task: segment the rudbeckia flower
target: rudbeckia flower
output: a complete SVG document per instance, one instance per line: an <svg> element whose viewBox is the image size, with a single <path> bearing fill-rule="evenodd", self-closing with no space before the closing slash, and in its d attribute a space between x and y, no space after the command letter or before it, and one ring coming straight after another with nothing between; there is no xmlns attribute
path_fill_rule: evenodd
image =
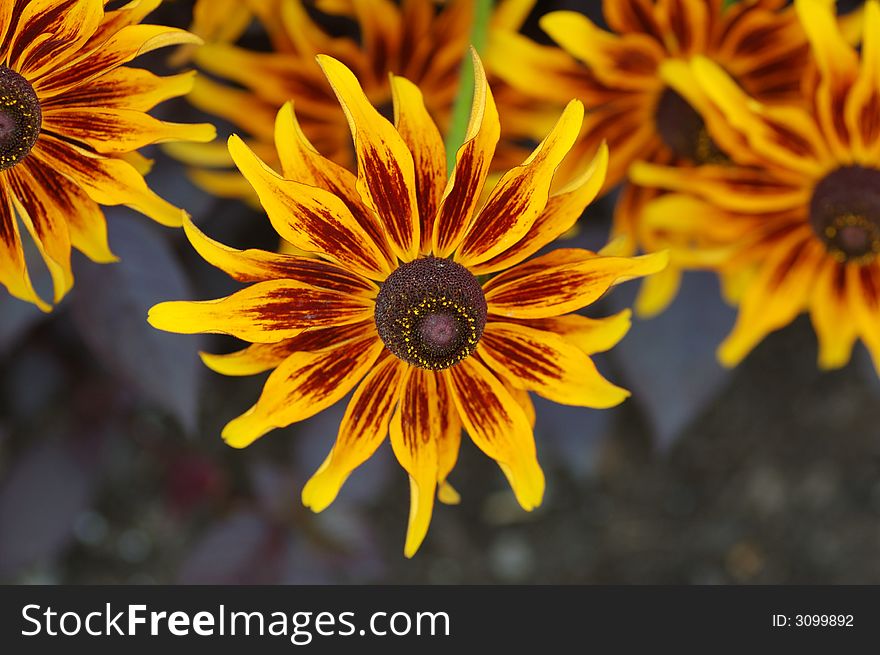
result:
<svg viewBox="0 0 880 655"><path fill-rule="evenodd" d="M99 263L116 261L107 243L106 221L100 205L127 205L165 225L180 227L182 212L149 190L141 173L149 164L136 150L150 143L175 140L211 141L215 134L212 126L168 123L151 118L146 112L161 101L187 93L193 81L191 73L162 78L144 70L123 66L138 55L166 45L199 41L194 36L174 28L139 23L161 0L143 0L106 12L103 0L4 0L0 5L0 281L12 295L48 310L49 306L34 290L24 253L21 226L25 228L45 262L54 284L54 302L58 303L74 284L70 261L72 247Z"/></svg>
<svg viewBox="0 0 880 655"><path fill-rule="evenodd" d="M715 263L739 306L737 325L718 351L722 363L732 366L740 362L767 334L788 324L799 314L808 310L819 338L819 365L827 369L842 366L849 360L854 343L859 337L868 347L880 371L880 2L870 0L866 3L861 54L835 28L833 3L822 0L796 0L795 6L811 44L819 75L806 86L804 103L771 107L752 98L723 71L707 59L696 59L690 68L708 100L707 106L725 120L715 121L713 133L728 142L730 158L739 166L705 166L687 170L640 164L631 171L636 182L673 191L645 208L646 220L657 221L692 245L695 258Z"/></svg>
<svg viewBox="0 0 880 655"><path fill-rule="evenodd" d="M272 127L275 115L286 101L294 101L301 128L318 149L337 164L351 168L355 162L344 115L314 58L317 53L329 54L355 71L372 103L387 113L391 110L390 72L410 79L421 88L429 111L444 134L457 92L463 53L467 51L474 12L474 0L452 0L440 6L432 0L319 0L309 11L302 0L247 0L247 5L265 29L271 42L271 52L262 52L220 41L205 44L194 52L194 63L203 71L188 98L195 107L231 123L244 136L249 146L271 165L276 166ZM236 171L225 148L220 143L207 145L174 144L167 152L192 166L191 177L201 187L217 196L253 199L253 192ZM522 94L500 83L495 86L497 101L509 118L498 157L509 167L520 161L526 152L514 141L538 119L547 125L545 108L535 108L536 102L523 103ZM494 11L491 24L515 30L524 21L535 0L503 0ZM357 26L358 37L341 34L347 23ZM200 5L213 4L214 0L200 0Z"/></svg>
<svg viewBox="0 0 880 655"><path fill-rule="evenodd" d="M551 195L553 174L573 144L584 117L581 102L571 101L544 142L519 166L504 174L483 202L480 198L500 132L497 108L476 54L475 94L466 140L457 152L455 168L447 179L444 145L418 88L403 77L391 77L395 123L390 123L372 105L353 73L337 60L321 54L317 57L348 119L357 155L357 175L321 156L305 136L289 103L279 111L274 134L283 176L271 169L236 135L228 141L233 160L254 189L279 235L315 258L232 248L213 241L188 222L184 227L195 249L208 261L249 286L229 297L199 302L169 302L153 307L148 319L157 328L182 333L224 333L253 344L233 354L203 356L206 365L226 375L248 375L272 370L257 404L224 427L223 437L230 446L243 448L270 431L313 416L353 392L330 454L302 491L303 504L318 512L329 506L352 470L368 459L389 434L393 451L410 478L411 510L404 554L412 556L426 535L436 496L451 503L458 497L446 480L456 461L462 427L480 449L499 463L523 509L530 510L541 503L545 479L536 458L530 391L564 404L600 408L618 405L629 393L601 376L589 356L614 345L629 328L628 313L594 320L572 313L594 302L617 282L655 272L665 266L665 253L633 258L607 256L579 249L562 249L527 259L571 227L602 185L608 156L604 148L575 181Z"/></svg>
<svg viewBox="0 0 880 655"><path fill-rule="evenodd" d="M542 17L540 26L560 47L541 46L511 31L496 30L490 41L488 65L500 77L522 92L561 102L573 97L581 99L588 109L584 132L575 151L588 157L607 139L611 155L606 191L625 179L630 164L639 160L668 164L685 165L719 161L724 155L708 133L687 88L683 89L674 67L665 64L683 62L698 54L711 59L725 69L752 96L768 104L796 99L807 60L807 42L792 9L784 7L785 0L747 0L724 7L724 0L603 0L604 15L611 31L603 30L580 12L554 11ZM626 183L621 192L614 216L615 234L626 235L628 246L650 252L665 247L665 235L645 228L639 217L643 206L657 192ZM640 314L651 315L660 311L674 298L681 278L675 258L665 273L648 279L636 305Z"/></svg>

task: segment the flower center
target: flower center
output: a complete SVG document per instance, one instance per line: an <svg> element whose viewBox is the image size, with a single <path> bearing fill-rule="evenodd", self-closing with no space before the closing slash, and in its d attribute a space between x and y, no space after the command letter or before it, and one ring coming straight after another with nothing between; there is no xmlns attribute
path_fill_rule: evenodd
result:
<svg viewBox="0 0 880 655"><path fill-rule="evenodd" d="M11 168L25 158L36 142L39 135L42 119L41 110L37 96L32 86L18 73L0 64L0 171Z"/></svg>
<svg viewBox="0 0 880 655"><path fill-rule="evenodd" d="M698 112L679 94L671 88L666 88L660 96L655 111L655 120L657 132L666 146L677 156L698 164L724 163L728 161L727 156L721 151L710 137L704 121Z"/></svg>
<svg viewBox="0 0 880 655"><path fill-rule="evenodd" d="M839 261L863 264L873 261L880 253L880 170L858 166L844 166L830 173L815 186L810 205L810 219L812 228L832 256Z"/></svg>
<svg viewBox="0 0 880 655"><path fill-rule="evenodd" d="M480 283L466 268L450 260L432 257L426 257L402 265L385 280L376 299L375 320L379 335L388 350L400 359L420 368L435 370L448 368L462 361L474 351L482 335L487 316L487 305Z"/></svg>

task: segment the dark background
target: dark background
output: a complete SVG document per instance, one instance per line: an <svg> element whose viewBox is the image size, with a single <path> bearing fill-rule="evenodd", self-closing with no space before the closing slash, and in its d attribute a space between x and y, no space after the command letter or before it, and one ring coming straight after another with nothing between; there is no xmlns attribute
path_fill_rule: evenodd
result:
<svg viewBox="0 0 880 655"><path fill-rule="evenodd" d="M300 506L299 491L333 444L343 405L288 429L277 430L244 451L229 449L219 437L221 427L255 401L264 378L223 378L202 367L195 352L202 347L219 353L233 348L233 340L169 335L152 330L144 321L148 306L166 299L219 297L237 287L193 254L181 232L162 228L125 209L108 209L112 245L123 263L98 267L77 255L75 290L50 316L0 293L0 582L25 583L393 583L880 583L880 383L861 345L847 368L827 374L816 370L816 340L806 318L770 337L736 370L724 370L714 361L714 349L732 325L734 311L722 303L712 275L690 274L676 303L658 319L637 323L621 344L598 363L608 378L633 390L635 397L610 412L568 408L538 400L537 444L548 482L544 505L532 514L520 510L497 467L466 440L451 481L464 497L460 507L437 505L428 538L413 560L402 557L409 487L387 444L351 478L335 504L318 516ZM152 148L157 165L147 180L153 188L189 211L209 234L233 246L275 246L265 216L238 202L211 198L190 185L181 166ZM609 196L589 209L575 244L596 246L606 237L613 200ZM606 315L632 303L636 283L629 283L590 308L594 316ZM189 23L190 2L168 2L151 20L184 26ZM181 101L164 104L157 114L172 120L205 120ZM168 52L138 62L161 71ZM570 3L543 3L542 9L590 5ZM258 45L262 36L252 29L245 39Z"/></svg>

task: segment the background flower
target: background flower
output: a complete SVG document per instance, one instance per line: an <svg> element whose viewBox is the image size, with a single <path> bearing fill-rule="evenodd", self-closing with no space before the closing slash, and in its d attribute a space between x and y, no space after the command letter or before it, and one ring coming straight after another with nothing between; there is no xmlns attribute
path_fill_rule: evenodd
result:
<svg viewBox="0 0 880 655"><path fill-rule="evenodd" d="M249 145L266 161L276 166L272 129L275 114L286 101L293 101L302 130L318 149L336 163L352 168L355 156L348 138L345 118L313 57L319 52L335 57L355 71L372 103L390 118L391 100L390 73L400 75L415 82L423 92L428 110L444 135L451 113L464 53L468 47L475 3L470 0L455 0L439 5L431 0L407 0L399 4L388 0L319 1L312 6L299 0L250 0L246 3L268 33L271 51L263 53L245 42L239 45L215 41L194 52L194 61L203 72L188 98L196 107L231 123L236 132L244 134ZM220 196L254 199L251 189L235 171L222 143L206 145L176 144L168 151L194 167L191 174L197 184ZM531 135L536 114L534 102L526 105L522 95L499 81L495 93L509 118L496 167L511 167L529 153L515 141L522 135ZM493 11L492 24L516 30L534 4L534 0L505 0ZM554 118L544 113L543 126L548 130Z"/></svg>
<svg viewBox="0 0 880 655"><path fill-rule="evenodd" d="M688 89L666 62L685 61L698 54L714 60L731 74L745 90L764 102L773 103L795 99L807 66L807 42L792 10L779 0L760 0L726 5L722 0L606 0L602 6L610 30L604 30L578 11L550 12L540 19L541 27L559 47L541 46L511 31L497 30L492 39L488 60L500 77L524 93L544 98L580 97L589 111L577 150L581 157L590 156L604 139L608 141L611 157L605 191L625 180L628 166L640 160L683 166L714 161L724 156L710 137ZM643 205L658 193L629 183L623 187L615 209L614 233L626 235L630 249L640 248L648 252L664 248L665 235L645 227L639 220ZM636 308L644 315L652 315L663 309L674 296L680 282L680 269L675 260L666 272L648 279Z"/></svg>
<svg viewBox="0 0 880 655"><path fill-rule="evenodd" d="M771 106L758 103L708 60L697 58L692 65L692 75L725 121L713 121L714 130L733 131L734 137L725 136L731 158L741 166L706 166L687 171L641 165L632 172L637 181L677 191L656 201L645 211L663 224L686 235L682 240L716 253L715 263L729 280L731 295L741 308L737 325L718 352L726 365L736 365L766 334L787 324L802 311L809 311L820 342L819 365L838 368L849 361L856 338L861 338L874 356L875 364L880 361L880 199L880 126L877 115L880 104L880 44L874 42L880 32L880 5L874 0L867 3L861 54L834 28L834 7L821 0L797 0L796 7L817 61L818 77L807 86L801 103Z"/></svg>
<svg viewBox="0 0 880 655"><path fill-rule="evenodd" d="M95 261L108 263L116 260L107 242L105 220L100 205L127 205L166 225L180 226L181 212L151 191L142 180L151 163L136 152L141 146L162 141L186 140L209 141L215 136L213 126L170 123L151 118L146 112L161 101L187 93L193 81L190 73L162 79L146 71L123 65L139 55L163 46L198 40L179 28L139 24L160 2L148 0L106 12L102 0L16 0L4 3L0 13L0 282L15 296L49 309L34 289L24 251L20 225L26 228L50 273L54 287L54 302L59 302L72 286L71 247L80 250Z"/></svg>

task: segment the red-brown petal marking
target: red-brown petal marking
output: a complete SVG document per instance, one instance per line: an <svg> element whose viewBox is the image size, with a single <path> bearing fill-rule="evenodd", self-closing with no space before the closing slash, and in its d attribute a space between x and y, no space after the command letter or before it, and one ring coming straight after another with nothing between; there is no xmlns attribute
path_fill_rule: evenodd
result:
<svg viewBox="0 0 880 655"><path fill-rule="evenodd" d="M155 328L184 334L207 333L228 334L254 343L274 343L297 335L305 329L362 322L373 314L374 305L371 300L334 291L320 289L296 280L285 279L257 283L225 298L208 301L176 301L161 303L151 309L148 319Z"/></svg>
<svg viewBox="0 0 880 655"><path fill-rule="evenodd" d="M110 71L138 56L159 48L171 45L191 43L200 45L201 39L180 29L156 25L131 25L123 28L114 34L106 41L85 52L42 76L34 84L41 98L48 98L85 84L92 79Z"/></svg>
<svg viewBox="0 0 880 655"><path fill-rule="evenodd" d="M629 392L608 382L597 370L590 358L581 350L558 335L522 325L489 322L479 349L480 355L490 368L498 372L514 386L533 391L557 403L596 408L606 408L618 405L629 396Z"/></svg>
<svg viewBox="0 0 880 655"><path fill-rule="evenodd" d="M578 101L571 101L551 132L522 165L511 170L505 174L491 192L485 204L470 226L461 246L456 253L456 260L466 266L478 264L492 258L520 240L528 231L546 206L555 171L574 143L582 126L584 112L583 105Z"/></svg>
<svg viewBox="0 0 880 655"><path fill-rule="evenodd" d="M329 349L316 352L301 352L293 354L270 375L258 402L246 413L227 424L222 435L229 445L239 448L245 447L274 428L283 427L315 415L339 401L354 387L374 365L383 348L379 340L371 335L361 339L345 344L335 349Z"/></svg>
<svg viewBox="0 0 880 655"><path fill-rule="evenodd" d="M202 258L240 282L246 283L288 278L301 281L316 287L362 296L373 297L378 293L378 287L370 280L347 270L335 264L318 259L263 251L258 249L238 250L224 245L208 237L187 217L184 221L184 229L192 245Z"/></svg>
<svg viewBox="0 0 880 655"><path fill-rule="evenodd" d="M455 466L458 456L460 446L462 425L451 396L445 376L436 376L437 392L436 410L439 423L439 431L437 435L438 461L437 480L440 485L439 498L442 502L448 502L457 495L446 482L447 477ZM451 490L452 494L444 495Z"/></svg>
<svg viewBox="0 0 880 655"><path fill-rule="evenodd" d="M4 285L11 295L26 301L35 303L46 312L50 307L35 293L28 271L21 240L19 228L14 208L12 192L2 175L0 178L0 284Z"/></svg>
<svg viewBox="0 0 880 655"><path fill-rule="evenodd" d="M503 252L483 263L469 266L469 270L476 275L504 270L521 262L569 230L577 221L602 188L608 166L608 147L603 143L598 152L588 168L579 176L550 196L544 209L535 221L526 235Z"/></svg>
<svg viewBox="0 0 880 655"><path fill-rule="evenodd" d="M446 257L456 249L470 224L474 210L478 204L500 134L500 125L496 106L486 79L486 75L478 56L473 52L475 80L474 96L471 113L464 143L457 152L455 165L444 192L434 225L432 251L435 256Z"/></svg>
<svg viewBox="0 0 880 655"><path fill-rule="evenodd" d="M347 407L339 429L337 439L328 457L302 490L302 503L316 512L320 512L332 503L343 484L353 470L370 458L386 437L390 419L398 401L401 379L407 366L392 356L383 353L358 387Z"/></svg>
<svg viewBox="0 0 880 655"><path fill-rule="evenodd" d="M616 282L657 272L666 266L669 257L665 252L631 258L621 257L601 257L587 251L564 250L554 252L521 265L490 280L485 287L486 297L490 315L517 318L542 318L561 315L583 308L598 299Z"/></svg>
<svg viewBox="0 0 880 655"><path fill-rule="evenodd" d="M414 84L402 77L392 76L392 88L395 110L395 122L398 131L412 153L415 167L415 178L420 220L421 251L424 255L430 252L434 221L447 179L445 146L436 125L426 109L421 92Z"/></svg>
<svg viewBox="0 0 880 655"><path fill-rule="evenodd" d="M30 233L52 277L54 288L54 302L58 303L73 285L73 276L70 263L71 249L70 235L67 226L66 217L73 208L67 204L67 197L63 192L59 193L55 192L55 174L44 167L27 160L8 173L20 217Z"/></svg>
<svg viewBox="0 0 880 655"><path fill-rule="evenodd" d="M13 38L8 56L12 66L27 75L29 79L34 79L47 70L51 70L57 64L56 57L76 50L95 32L103 17L102 0L31 0L20 14L17 32Z"/></svg>
<svg viewBox="0 0 880 655"><path fill-rule="evenodd" d="M93 80L86 86L74 89L60 97L47 98L42 104L48 109L54 107L119 108L148 111L165 100L187 94L193 86L196 72L192 71L164 77L160 77L144 69L128 67L111 71Z"/></svg>
<svg viewBox="0 0 880 655"><path fill-rule="evenodd" d="M437 381L435 372L410 367L401 391L400 401L390 424L390 441L397 460L407 472L410 480L411 500L406 542L404 552L407 557L413 556L427 534L433 508L438 475L438 439L441 429L438 411Z"/></svg>
<svg viewBox="0 0 880 655"><path fill-rule="evenodd" d="M235 163L254 188L276 231L291 244L306 251L317 252L338 263L372 279L383 279L391 269L385 256L355 219L343 201L329 191L281 178L264 163L236 135L229 138L229 150Z"/></svg>
<svg viewBox="0 0 880 655"><path fill-rule="evenodd" d="M662 38L662 31L654 15L653 0L603 0L603 11L606 21L616 32L623 33L633 32L642 33Z"/></svg>
<svg viewBox="0 0 880 655"><path fill-rule="evenodd" d="M44 134L38 141L31 156L40 163L63 175L81 187L93 201L103 205L126 205L165 225L176 227L181 225L183 212L158 196L148 188L143 178L132 165L121 159L102 157L72 144Z"/></svg>
<svg viewBox="0 0 880 655"><path fill-rule="evenodd" d="M704 52L707 39L712 37L708 31L711 27L708 16L709 12L707 0L659 0L657 4L659 18L664 25L666 33L674 36L675 44L677 53L687 55Z"/></svg>
<svg viewBox="0 0 880 655"><path fill-rule="evenodd" d="M224 375L235 376L246 376L258 374L277 367L286 358L296 352L316 352L341 345L376 331L371 321L323 328L311 328L294 337L270 344L257 343L235 352L223 354L200 353L203 363L214 371Z"/></svg>
<svg viewBox="0 0 880 655"><path fill-rule="evenodd" d="M382 252L389 263L396 262L384 228L373 211L369 207L365 206L356 189L357 178L350 171L319 153L308 139L297 121L292 104L288 102L279 110L275 122L275 142L285 178L327 190L342 199L358 223Z"/></svg>
<svg viewBox="0 0 880 655"><path fill-rule="evenodd" d="M495 376L473 357L469 357L456 366L442 372L448 385L461 421L474 443L490 457L496 460L508 479L521 506L528 511L538 506L543 498L544 486L544 477L537 460L534 440L528 417L522 408Z"/></svg>
<svg viewBox="0 0 880 655"><path fill-rule="evenodd" d="M393 251L403 261L409 261L417 257L420 247L420 227L413 158L403 139L394 127L370 104L354 74L340 62L326 55L318 55L318 60L339 99L348 120L354 141L358 164L358 190L365 203L374 209L388 233Z"/></svg>

